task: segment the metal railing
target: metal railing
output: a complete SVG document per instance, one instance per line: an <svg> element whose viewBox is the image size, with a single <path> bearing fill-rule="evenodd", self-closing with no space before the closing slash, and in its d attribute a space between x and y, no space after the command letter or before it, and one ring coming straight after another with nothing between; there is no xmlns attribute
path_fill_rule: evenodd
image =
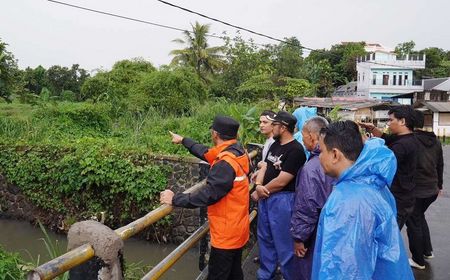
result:
<svg viewBox="0 0 450 280"><path fill-rule="evenodd" d="M89 244L84 244L36 268L29 272L27 278L30 280L45 280L52 279L75 267L84 263L95 256L94 248ZM126 240L141 231L158 221L172 212L173 208L172 206L164 204L140 218L127 225L115 230L122 240ZM185 241L196 242L209 231L209 224L206 223L193 234L197 233L195 237L190 237ZM204 187L206 183L206 179L204 179L182 193L192 193ZM250 160L257 155L257 151L253 151L249 153ZM172 264L176 262L189 248L177 258L175 260ZM173 254L173 256L177 256L180 254L172 252L169 256ZM199 238L196 236L202 234ZM148 278L151 279L158 279L156 278Z"/></svg>
<svg viewBox="0 0 450 280"><path fill-rule="evenodd" d="M174 265L188 250L195 246L197 242L207 234L209 230L209 222L206 222L198 229L187 239L175 249L165 258L157 265L147 274L141 280L153 280L158 279ZM257 210L253 210L249 215L250 224L253 221L257 214ZM251 184L249 190L250 192L255 185Z"/></svg>

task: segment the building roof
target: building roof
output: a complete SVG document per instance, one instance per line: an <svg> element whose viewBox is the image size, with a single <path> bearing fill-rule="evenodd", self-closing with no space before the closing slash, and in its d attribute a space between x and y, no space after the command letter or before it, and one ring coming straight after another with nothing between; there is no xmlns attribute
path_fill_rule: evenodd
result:
<svg viewBox="0 0 450 280"><path fill-rule="evenodd" d="M393 49L384 47L384 46L378 43L366 43L365 48L366 51L369 52L380 52L389 53L393 53L394 51Z"/></svg>
<svg viewBox="0 0 450 280"><path fill-rule="evenodd" d="M447 80L433 88L434 90L445 91L450 92L450 78L447 78Z"/></svg>
<svg viewBox="0 0 450 280"><path fill-rule="evenodd" d="M339 98L335 97L331 98L310 98L304 97L302 98L294 98L294 103L300 106L314 107L321 108L333 108L339 106L342 110L346 110L355 111L364 108L370 108L385 109L389 106L390 102L379 100L372 99L350 98Z"/></svg>
<svg viewBox="0 0 450 280"><path fill-rule="evenodd" d="M352 81L347 84L343 85L337 87L333 93L333 95L351 94L354 94L356 91L357 87L357 83L356 81Z"/></svg>
<svg viewBox="0 0 450 280"><path fill-rule="evenodd" d="M423 105L433 112L450 112L450 102L421 102Z"/></svg>
<svg viewBox="0 0 450 280"><path fill-rule="evenodd" d="M390 97L393 98L413 98L414 94L414 92L410 92L412 93L407 93L394 96Z"/></svg>
<svg viewBox="0 0 450 280"><path fill-rule="evenodd" d="M447 77L445 78L426 79L422 81L424 81L424 91L438 90L439 91L450 91L450 77Z"/></svg>

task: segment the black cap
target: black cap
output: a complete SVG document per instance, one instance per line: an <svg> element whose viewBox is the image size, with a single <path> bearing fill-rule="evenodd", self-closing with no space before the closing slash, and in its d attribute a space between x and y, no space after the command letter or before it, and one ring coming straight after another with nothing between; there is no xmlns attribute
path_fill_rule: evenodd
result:
<svg viewBox="0 0 450 280"><path fill-rule="evenodd" d="M239 123L235 120L232 118L225 116L216 116L214 119L213 123L210 128L217 132L221 135L236 138L237 136L238 131L239 127Z"/></svg>
<svg viewBox="0 0 450 280"><path fill-rule="evenodd" d="M294 129L297 122L297 119L291 114L285 111L279 111L276 115L273 120L273 123L280 123L283 125L284 125L293 130Z"/></svg>

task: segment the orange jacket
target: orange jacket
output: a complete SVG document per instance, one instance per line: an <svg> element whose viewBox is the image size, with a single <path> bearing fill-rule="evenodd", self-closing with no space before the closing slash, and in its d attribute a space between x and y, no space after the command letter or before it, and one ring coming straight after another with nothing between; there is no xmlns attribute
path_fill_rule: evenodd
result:
<svg viewBox="0 0 450 280"><path fill-rule="evenodd" d="M223 249L237 249L243 247L249 239L249 181L247 176L250 168L248 155L237 156L230 152L225 151L227 147L235 143L237 140L231 140L210 149L204 156L211 166L222 160L226 161L233 169L236 175L232 189L222 198L215 204L208 206L208 217L210 225L211 245L216 248Z"/></svg>

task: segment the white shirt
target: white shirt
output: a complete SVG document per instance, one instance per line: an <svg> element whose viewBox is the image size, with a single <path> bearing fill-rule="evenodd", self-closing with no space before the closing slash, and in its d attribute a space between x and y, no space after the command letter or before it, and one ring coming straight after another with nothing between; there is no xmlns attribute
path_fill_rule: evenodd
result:
<svg viewBox="0 0 450 280"><path fill-rule="evenodd" d="M268 151L270 147L275 141L273 138L274 137L269 137L271 138L267 138L263 146L262 155L262 161L265 161Z"/></svg>

